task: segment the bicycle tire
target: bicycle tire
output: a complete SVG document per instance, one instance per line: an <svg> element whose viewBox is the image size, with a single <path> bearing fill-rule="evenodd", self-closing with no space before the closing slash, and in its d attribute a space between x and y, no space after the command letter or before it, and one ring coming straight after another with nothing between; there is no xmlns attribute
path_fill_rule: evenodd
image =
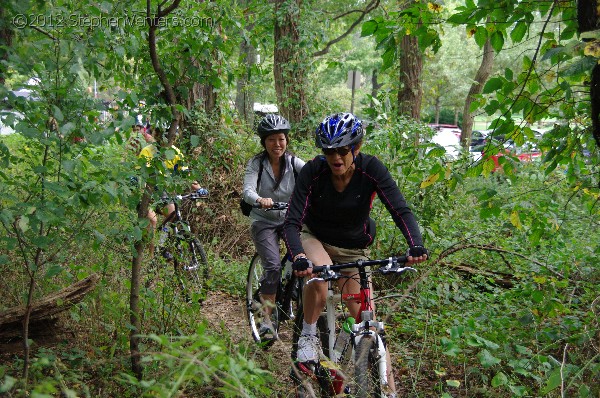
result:
<svg viewBox="0 0 600 398"><path fill-rule="evenodd" d="M378 351L377 340L372 336L363 336L356 348L354 366L354 380L356 391L353 395L357 398L381 398L385 396L382 393L382 388L379 376L378 359Z"/></svg>
<svg viewBox="0 0 600 398"><path fill-rule="evenodd" d="M263 339L259 331L260 325L264 318L262 309L263 305L261 302L259 293L260 283L263 273L263 269L259 255L255 254L250 263L246 283L246 308L247 317L252 337L258 343L264 343L264 347L268 347L275 341L272 339L267 339L263 341ZM279 309L277 305L273 308L271 317L276 334L279 329Z"/></svg>
<svg viewBox="0 0 600 398"><path fill-rule="evenodd" d="M206 297L205 284L207 279L207 275L209 275L207 255L199 239L190 234L185 233L182 237L176 237L175 250L171 251L175 272L182 290L188 302L202 302Z"/></svg>

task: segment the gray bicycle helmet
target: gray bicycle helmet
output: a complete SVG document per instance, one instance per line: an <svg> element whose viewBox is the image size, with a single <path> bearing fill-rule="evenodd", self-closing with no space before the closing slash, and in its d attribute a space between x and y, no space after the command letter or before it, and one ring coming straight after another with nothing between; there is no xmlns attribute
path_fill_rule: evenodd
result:
<svg viewBox="0 0 600 398"><path fill-rule="evenodd" d="M272 134L279 133L283 133L287 135L290 129L290 125L288 121L283 117L279 115L275 114L267 114L260 122L257 128L257 132L261 140Z"/></svg>
<svg viewBox="0 0 600 398"><path fill-rule="evenodd" d="M354 145L360 142L364 135L362 121L351 113L338 113L326 117L319 125L315 133L315 143L317 148L335 148Z"/></svg>

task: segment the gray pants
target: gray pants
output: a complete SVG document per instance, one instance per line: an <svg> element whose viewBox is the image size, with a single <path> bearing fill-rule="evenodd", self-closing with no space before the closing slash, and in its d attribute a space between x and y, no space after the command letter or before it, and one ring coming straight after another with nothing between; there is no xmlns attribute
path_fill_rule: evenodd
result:
<svg viewBox="0 0 600 398"><path fill-rule="evenodd" d="M281 260L279 240L281 239L283 230L283 222L276 224L259 221L254 221L251 225L251 234L257 251L261 259L262 266L264 271L261 280L260 293L268 295L276 294L281 278Z"/></svg>

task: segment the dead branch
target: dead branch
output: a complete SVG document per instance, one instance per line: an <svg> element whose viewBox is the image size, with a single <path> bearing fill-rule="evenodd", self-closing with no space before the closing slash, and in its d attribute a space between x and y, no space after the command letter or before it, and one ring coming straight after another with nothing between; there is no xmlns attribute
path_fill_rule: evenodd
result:
<svg viewBox="0 0 600 398"><path fill-rule="evenodd" d="M346 31L338 37L327 42L324 48L312 54L313 57L321 56L329 52L330 47L335 44L342 40L346 37L361 23L365 16L373 10L379 6L379 0L372 0L365 8L364 10L358 11L353 10L352 12L360 12L360 16L356 19ZM333 18L337 19L338 17Z"/></svg>
<svg viewBox="0 0 600 398"><path fill-rule="evenodd" d="M51 294L39 300L35 301L31 304L31 321L45 319L68 309L83 299L96 285L99 279L98 274L93 274L57 292ZM13 324L20 325L26 310L25 305L11 308L0 313L0 328L4 332L7 325Z"/></svg>
<svg viewBox="0 0 600 398"><path fill-rule="evenodd" d="M454 246L448 249L441 253L436 261L438 262L442 259L450 255L459 251L471 248L475 249L496 252L501 254L499 255L508 254L525 259L545 269L554 275L560 278L564 279L564 276L559 272L554 270L548 266L536 260L530 258L520 253L496 247L492 245L463 244L465 245Z"/></svg>

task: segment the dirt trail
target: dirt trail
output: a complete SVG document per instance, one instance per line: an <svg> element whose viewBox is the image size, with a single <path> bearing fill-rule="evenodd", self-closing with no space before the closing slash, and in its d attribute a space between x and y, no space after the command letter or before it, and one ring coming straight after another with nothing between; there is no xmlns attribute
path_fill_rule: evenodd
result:
<svg viewBox="0 0 600 398"><path fill-rule="evenodd" d="M251 336L247 322L243 299L221 292L217 291L211 293L202 305L204 318L217 330L222 330L230 335L233 342L238 345L248 345L255 344ZM291 381L289 375L291 362L290 357L292 334L291 322L280 326L280 340L276 342L267 350L258 350L257 355L254 359L261 365L263 369L269 370L277 381L277 386L270 386L277 391L277 397L293 397Z"/></svg>

